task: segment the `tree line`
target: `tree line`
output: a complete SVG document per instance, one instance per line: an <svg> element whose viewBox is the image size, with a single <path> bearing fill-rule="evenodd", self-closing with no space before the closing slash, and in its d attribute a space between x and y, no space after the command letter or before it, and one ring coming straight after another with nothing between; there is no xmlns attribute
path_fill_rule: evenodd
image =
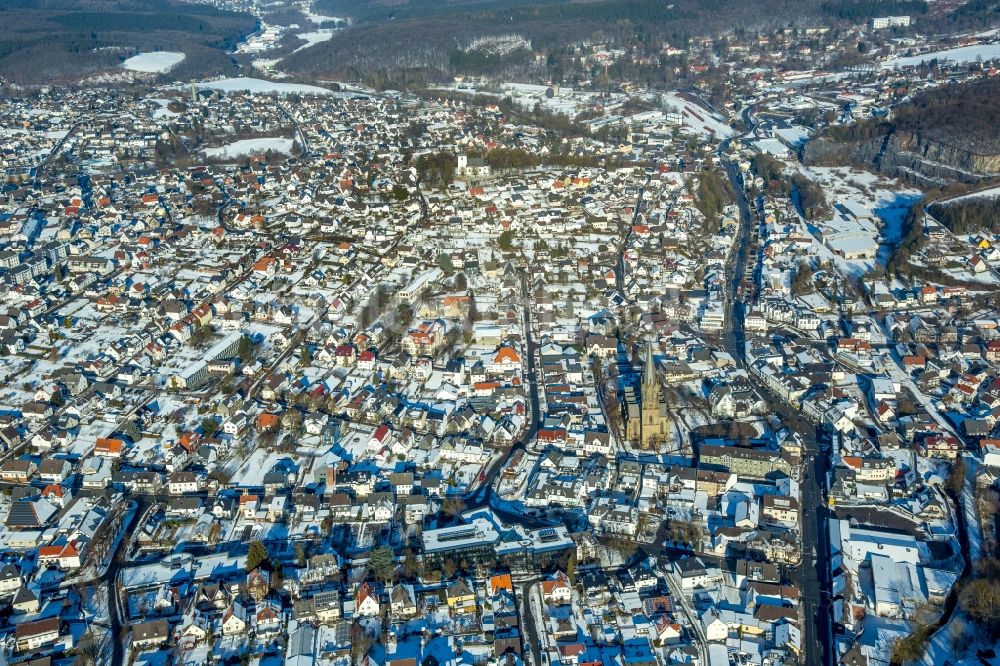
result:
<svg viewBox="0 0 1000 666"><path fill-rule="evenodd" d="M928 6L924 0L848 0L850 1L824 2L821 6L822 11L828 16L852 22L860 22L873 17L904 15L919 15L926 14Z"/></svg>
<svg viewBox="0 0 1000 666"><path fill-rule="evenodd" d="M457 160L455 154L450 151L445 150L437 152L425 154L418 157L415 163L419 180L426 185L433 187L447 187L452 183L457 166Z"/></svg>
<svg viewBox="0 0 1000 666"><path fill-rule="evenodd" d="M930 213L945 226L956 234L965 234L982 228L994 232L1000 232L1000 197L994 198L985 196L946 204L935 203L929 207Z"/></svg>
<svg viewBox="0 0 1000 666"><path fill-rule="evenodd" d="M469 0L445 3L417 0L406 3L372 3L359 0L329 0L327 11L351 16L354 22L334 39L291 55L280 63L283 70L334 78L348 71L367 73L382 70L419 71L430 80L446 80L455 75L502 71L523 78L560 80L583 74L605 81L600 69L582 72L573 48L582 38L660 59L664 42L683 45L691 35L722 30L750 31L788 24L802 24L821 17L820 0L746 0L677 0L668 4L658 0L596 0L584 3L568 3L551 0L502 0L488 3ZM531 42L532 50L547 53L544 63L517 52L503 58L456 51L478 38L513 33ZM674 76L666 61L643 65L629 63L627 58L612 65L615 79L628 78L661 84Z"/></svg>
<svg viewBox="0 0 1000 666"><path fill-rule="evenodd" d="M695 193L695 202L696 206L706 219L706 230L713 234L719 230L721 214L726 206L734 201L734 196L729 182L724 178L709 164L702 171L699 175L699 180Z"/></svg>

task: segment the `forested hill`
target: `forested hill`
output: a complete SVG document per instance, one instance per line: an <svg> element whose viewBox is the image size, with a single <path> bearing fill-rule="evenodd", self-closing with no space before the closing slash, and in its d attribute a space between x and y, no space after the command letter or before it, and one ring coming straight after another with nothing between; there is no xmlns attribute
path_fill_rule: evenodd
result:
<svg viewBox="0 0 1000 666"><path fill-rule="evenodd" d="M279 67L300 76L355 80L392 87L414 87L460 75L485 75L526 81L554 80L571 73L578 78L595 78L597 71L581 71L573 65L573 47L583 42L600 43L609 48L631 50L643 67L621 66L625 59L614 62L608 80L628 80L640 85L663 85L673 64L657 47L665 43L682 48L690 37L728 33L738 35L785 26L804 27L823 25L846 29L880 16L903 14L913 16L924 34L952 34L958 30L984 29L1000 22L1000 0L971 0L931 10L927 0L317 0L315 10L325 15L350 18L352 26L335 39L287 56Z"/></svg>
<svg viewBox="0 0 1000 666"><path fill-rule="evenodd" d="M368 0L320 0L318 11L330 15L351 17L353 26L330 41L287 57L280 68L298 74L359 79L372 72L395 72L441 79L460 73L521 73L532 64L533 53L546 52L556 58L581 41L601 41L619 46L637 45L654 52L659 43L683 44L688 37L725 29L814 24L822 15L821 0L601 0L570 2L563 0L457 0L447 3L436 0L412 0L400 2L372 2ZM524 41L524 48L513 48L510 36Z"/></svg>
<svg viewBox="0 0 1000 666"><path fill-rule="evenodd" d="M0 76L21 83L74 80L92 73L117 67L121 60L137 51L167 50L184 52L187 58L171 73L179 78L226 71L234 66L226 52L257 27L256 19L248 14L223 11L207 5L191 4L178 0L0 0Z"/></svg>
<svg viewBox="0 0 1000 666"><path fill-rule="evenodd" d="M405 0L401 2L386 2L367 0L317 0L316 10L323 14L330 14L340 17L349 17L355 25L390 20L402 20L434 15L471 13L478 12L501 12L519 8L566 4L565 0L454 0L447 2L436 0Z"/></svg>

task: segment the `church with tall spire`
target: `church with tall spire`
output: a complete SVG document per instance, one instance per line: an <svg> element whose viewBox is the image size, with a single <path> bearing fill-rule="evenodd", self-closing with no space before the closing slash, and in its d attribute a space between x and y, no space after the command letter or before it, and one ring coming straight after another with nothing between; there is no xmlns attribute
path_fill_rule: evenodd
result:
<svg viewBox="0 0 1000 666"><path fill-rule="evenodd" d="M635 400L634 391L628 390L625 395L626 425L626 436L633 444L643 449L655 449L665 440L668 432L669 422L667 406L662 393L655 362L652 343L650 342L647 347L638 405Z"/></svg>

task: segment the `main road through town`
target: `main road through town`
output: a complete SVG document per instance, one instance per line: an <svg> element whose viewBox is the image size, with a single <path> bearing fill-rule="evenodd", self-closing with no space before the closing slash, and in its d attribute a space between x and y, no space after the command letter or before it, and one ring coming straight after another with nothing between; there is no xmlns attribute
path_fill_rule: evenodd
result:
<svg viewBox="0 0 1000 666"><path fill-rule="evenodd" d="M801 638L803 664L827 666L832 663L833 628L830 609L832 584L830 572L830 552L827 508L824 489L827 477L828 456L820 449L816 426L803 418L799 410L772 395L769 404L772 410L790 430L799 434L802 441L802 455L805 462L800 480L802 560L792 571L800 587ZM741 223L727 293L729 311L723 335L725 348L741 366L745 355L744 321L744 304L737 296L740 283L744 278L751 235L756 219L752 213L736 165L724 158L722 162L735 192L740 211ZM758 384L766 393L768 388Z"/></svg>

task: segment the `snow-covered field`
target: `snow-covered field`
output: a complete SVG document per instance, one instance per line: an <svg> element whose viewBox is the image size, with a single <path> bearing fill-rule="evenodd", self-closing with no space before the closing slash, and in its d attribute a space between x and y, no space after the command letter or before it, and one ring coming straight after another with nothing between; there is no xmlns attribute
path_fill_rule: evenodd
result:
<svg viewBox="0 0 1000 666"><path fill-rule="evenodd" d="M279 58L269 59L264 59L258 58L253 60L252 65L255 69L263 70L265 75L280 78L286 75L275 70L274 68L280 60Z"/></svg>
<svg viewBox="0 0 1000 666"><path fill-rule="evenodd" d="M134 56L126 60L122 63L122 67L128 70L147 73L164 73L168 71L184 60L186 54L179 52L157 51L156 52L144 53Z"/></svg>
<svg viewBox="0 0 1000 666"><path fill-rule="evenodd" d="M218 90L225 92L234 92L247 91L253 94L272 94L285 95L295 93L321 95L331 95L335 93L328 89L312 85L276 82L247 77L243 78L228 78L196 84L198 88Z"/></svg>
<svg viewBox="0 0 1000 666"><path fill-rule="evenodd" d="M328 16L314 13L311 10L303 12L306 17L312 22L318 24L326 22L330 22L349 23L348 18Z"/></svg>
<svg viewBox="0 0 1000 666"><path fill-rule="evenodd" d="M957 63L975 62L980 60L987 61L1000 57L1000 43L995 44L975 45L934 52L908 57L891 59L883 62L881 66L885 69L892 69L898 67L917 66L924 62L928 62L935 58L941 61L947 61Z"/></svg>
<svg viewBox="0 0 1000 666"><path fill-rule="evenodd" d="M296 36L306 41L307 43L297 48L294 52L297 52L315 45L322 42L330 40L333 36L335 30L331 29L321 29L313 31L300 33Z"/></svg>
<svg viewBox="0 0 1000 666"><path fill-rule="evenodd" d="M158 107L152 111L152 117L156 118L160 118L165 116L169 117L179 115L179 113L171 111L167 108L170 102L170 100L158 98L148 100L158 105Z"/></svg>
<svg viewBox="0 0 1000 666"><path fill-rule="evenodd" d="M286 154L290 154L294 139L283 137L271 137L240 140L217 148L207 148L203 151L207 157L216 158L231 158L264 153L269 150Z"/></svg>

